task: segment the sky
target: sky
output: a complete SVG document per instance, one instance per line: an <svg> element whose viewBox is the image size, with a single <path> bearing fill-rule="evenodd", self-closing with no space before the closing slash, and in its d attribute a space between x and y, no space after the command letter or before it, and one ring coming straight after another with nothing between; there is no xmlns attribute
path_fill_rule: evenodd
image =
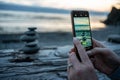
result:
<svg viewBox="0 0 120 80"><path fill-rule="evenodd" d="M120 2L120 0L0 0L0 1L10 3L20 4L24 5L33 6L39 6L46 7L59 8L71 10L72 9L85 9L89 10L102 11L109 11L111 8L111 6L119 2Z"/></svg>

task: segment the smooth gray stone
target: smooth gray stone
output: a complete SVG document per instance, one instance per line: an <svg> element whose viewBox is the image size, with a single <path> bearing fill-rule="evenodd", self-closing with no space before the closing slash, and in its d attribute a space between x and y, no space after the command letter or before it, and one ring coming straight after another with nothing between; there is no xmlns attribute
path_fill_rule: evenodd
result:
<svg viewBox="0 0 120 80"><path fill-rule="evenodd" d="M36 40L32 42L30 42L25 44L25 46L30 47L34 47L38 45L38 41Z"/></svg>
<svg viewBox="0 0 120 80"><path fill-rule="evenodd" d="M74 47L72 46L68 46L70 45L66 46L58 47L54 55L58 57L60 57L67 58L70 50Z"/></svg>
<svg viewBox="0 0 120 80"><path fill-rule="evenodd" d="M120 43L120 35L110 35L109 34L108 39L109 42Z"/></svg>
<svg viewBox="0 0 120 80"><path fill-rule="evenodd" d="M23 52L28 54L37 53L39 50L40 49L38 45L34 47L28 47L26 46L21 49L22 52L23 50Z"/></svg>
<svg viewBox="0 0 120 80"><path fill-rule="evenodd" d="M22 37L21 35L21 40L26 42L30 42L36 40L37 38L37 36L31 36L23 35Z"/></svg>
<svg viewBox="0 0 120 80"><path fill-rule="evenodd" d="M35 31L26 31L24 34L32 36L36 35L37 32Z"/></svg>
<svg viewBox="0 0 120 80"><path fill-rule="evenodd" d="M29 27L28 29L31 31L33 31L37 29L36 27Z"/></svg>

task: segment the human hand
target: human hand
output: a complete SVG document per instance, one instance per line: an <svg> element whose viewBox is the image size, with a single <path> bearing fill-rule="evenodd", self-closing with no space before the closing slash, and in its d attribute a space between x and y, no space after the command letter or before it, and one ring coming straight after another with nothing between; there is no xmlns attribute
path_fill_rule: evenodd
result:
<svg viewBox="0 0 120 80"><path fill-rule="evenodd" d="M112 51L106 48L104 47L106 46L104 46L100 43L94 39L93 40L93 47L95 47L91 50L87 51L87 53L89 56L95 68L101 72L105 73L106 74L111 74L119 65L120 67L120 57L117 56L119 55L117 55Z"/></svg>
<svg viewBox="0 0 120 80"><path fill-rule="evenodd" d="M70 53L69 60L68 61L68 65L71 64L73 65L71 66L69 66L68 69L68 79L71 80L97 80L97 76L94 70L94 69L93 65L88 56L86 53L85 49L84 49L80 43L80 41L76 39L74 39L73 42L76 47L78 50L78 52L80 56L81 62L80 62L76 56L75 52L73 49Z"/></svg>
<svg viewBox="0 0 120 80"><path fill-rule="evenodd" d="M92 37L93 44L93 48L99 47L102 48L107 48L105 46L98 41L93 38Z"/></svg>

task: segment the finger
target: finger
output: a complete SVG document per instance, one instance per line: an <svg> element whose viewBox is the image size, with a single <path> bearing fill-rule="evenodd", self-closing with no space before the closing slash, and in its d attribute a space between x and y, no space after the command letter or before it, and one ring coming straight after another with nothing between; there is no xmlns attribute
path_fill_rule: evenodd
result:
<svg viewBox="0 0 120 80"><path fill-rule="evenodd" d="M68 75L68 80L74 80L74 70L71 69Z"/></svg>
<svg viewBox="0 0 120 80"><path fill-rule="evenodd" d="M95 55L95 53L91 52L95 49L93 49L86 52L87 53L89 57L91 57Z"/></svg>
<svg viewBox="0 0 120 80"><path fill-rule="evenodd" d="M75 52L75 48L72 48L69 53Z"/></svg>
<svg viewBox="0 0 120 80"><path fill-rule="evenodd" d="M96 62L95 58L90 58L91 61L94 67L95 67L95 60Z"/></svg>
<svg viewBox="0 0 120 80"><path fill-rule="evenodd" d="M89 56L102 55L102 54L106 55L104 54L106 50L105 48L95 48L86 52L88 55Z"/></svg>
<svg viewBox="0 0 120 80"><path fill-rule="evenodd" d="M75 38L74 37L73 42L77 49L80 56L82 62L88 62L89 60L88 56L85 51L85 50L82 46L79 40Z"/></svg>
<svg viewBox="0 0 120 80"><path fill-rule="evenodd" d="M72 67L69 67L67 66L68 80L71 80L71 77L72 77L74 71ZM68 64L70 64L73 63L70 61L70 57L69 57L69 59L68 59ZM70 56L70 55L69 55Z"/></svg>
<svg viewBox="0 0 120 80"><path fill-rule="evenodd" d="M73 68L77 68L79 64L81 64L77 58L75 52L72 52L70 56L70 61L73 65Z"/></svg>
<svg viewBox="0 0 120 80"><path fill-rule="evenodd" d="M67 64L70 65L68 64L72 64L71 59L70 58L72 57L70 57L72 53L70 53L69 56ZM67 66L67 69L69 72L72 67Z"/></svg>
<svg viewBox="0 0 120 80"><path fill-rule="evenodd" d="M99 42L99 41L94 39L93 37L92 39L93 43L93 47L100 47L105 48L105 46Z"/></svg>
<svg viewBox="0 0 120 80"><path fill-rule="evenodd" d="M69 66L67 66L67 71L69 75L70 70ZM67 64L69 65L70 64L70 60L68 58Z"/></svg>

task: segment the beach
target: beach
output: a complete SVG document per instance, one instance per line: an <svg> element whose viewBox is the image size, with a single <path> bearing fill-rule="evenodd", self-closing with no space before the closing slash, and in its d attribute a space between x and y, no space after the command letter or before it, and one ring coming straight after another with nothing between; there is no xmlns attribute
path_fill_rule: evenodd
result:
<svg viewBox="0 0 120 80"><path fill-rule="evenodd" d="M72 40L73 37L72 32L72 26L71 21L70 14L66 14L50 13L40 13L30 12L12 11L8 11L0 10L0 45L0 49L20 49L23 45L24 47L24 42L21 41L20 38L27 30L28 32L28 27L35 27L37 28L36 32L38 33L38 37L39 45L40 47L49 46L60 46L69 45L73 45ZM100 21L104 21L107 17L107 14L109 13L102 12L104 13L94 12L90 12L90 26L91 24L92 37L98 40L102 41L106 41L108 36L112 34L120 34L120 26L110 26L106 25Z"/></svg>
<svg viewBox="0 0 120 80"><path fill-rule="evenodd" d="M73 46L72 37L73 39L72 32L45 32L39 33L38 31L38 37L40 49L37 54L24 54L20 53L19 49L21 49L24 45L24 43L20 41L20 37L25 33L17 34L1 34L0 37L0 59L0 65L1 63L0 70L0 79L3 80L10 80L8 79L15 80L21 80L21 78L25 80L63 80L67 80L67 63L69 51ZM119 34L120 27L107 26L106 28L97 30L93 30L92 33L93 38L97 39L98 40L107 47L112 50L117 54L120 56L120 45L117 43L112 43L107 41L107 36L111 35L112 34ZM97 77L98 75L99 80L110 80L106 75L96 71ZM27 61L28 57L31 57L29 58L34 60L32 61Z"/></svg>
<svg viewBox="0 0 120 80"><path fill-rule="evenodd" d="M69 45L73 45L72 40L73 37L72 32L63 32L59 31L61 32L38 32L38 37L39 45L40 47L49 46L60 46ZM7 34L3 33L5 34L0 34L0 49L20 49L24 44L25 43L21 41L20 38L23 34L24 36L24 33L14 34ZM110 35L116 34L120 34L120 27L118 26L106 26L106 28L96 29L97 30L92 30L92 37L102 42L103 41L107 41L107 37Z"/></svg>

